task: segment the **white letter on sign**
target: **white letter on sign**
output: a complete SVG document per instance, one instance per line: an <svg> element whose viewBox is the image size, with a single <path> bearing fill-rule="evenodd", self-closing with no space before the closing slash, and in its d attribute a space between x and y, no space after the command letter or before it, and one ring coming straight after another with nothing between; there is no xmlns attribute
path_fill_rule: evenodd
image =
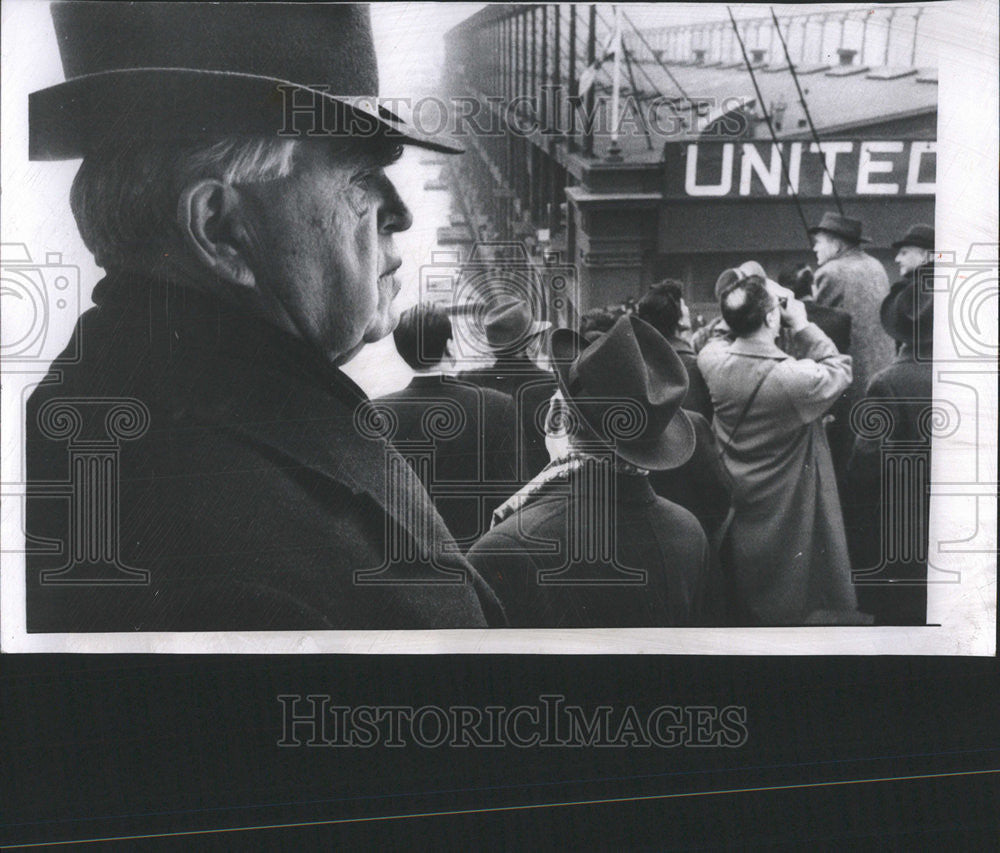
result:
<svg viewBox="0 0 1000 853"><path fill-rule="evenodd" d="M833 191L833 178L835 174L837 156L841 153L850 153L853 149L853 142L822 142L818 144L814 143L809 147L812 153L822 153L825 161L825 167L822 186L822 195L831 195Z"/></svg>
<svg viewBox="0 0 1000 853"><path fill-rule="evenodd" d="M733 161L733 144L728 143L723 146L722 155L721 177L718 184L702 185L697 184L697 170L698 144L688 144L687 149L686 178L685 187L686 193L691 196L723 196L729 193L732 183Z"/></svg>
<svg viewBox="0 0 1000 853"><path fill-rule="evenodd" d="M924 155L936 154L936 142L913 142L910 153L906 189L906 194L921 194L925 193L934 194L936 190L936 181L920 182L919 175L921 162Z"/></svg>
<svg viewBox="0 0 1000 853"><path fill-rule="evenodd" d="M739 192L741 196L749 196L752 176L755 171L768 194L774 196L779 195L782 173L780 145L772 145L771 163L768 168L764 162L754 143L744 143L743 148L741 166L740 188Z"/></svg>
<svg viewBox="0 0 1000 853"><path fill-rule="evenodd" d="M789 186L787 191L789 195L794 195L798 193L802 150L802 142L793 142L790 147L790 151L788 168Z"/></svg>
<svg viewBox="0 0 1000 853"><path fill-rule="evenodd" d="M869 178L872 174L892 172L894 165L890 160L872 160L872 153L900 153L903 149L903 142L879 141L866 141L861 143L857 183L856 190L858 194L871 194L894 195L899 193L899 185L895 183L872 183Z"/></svg>

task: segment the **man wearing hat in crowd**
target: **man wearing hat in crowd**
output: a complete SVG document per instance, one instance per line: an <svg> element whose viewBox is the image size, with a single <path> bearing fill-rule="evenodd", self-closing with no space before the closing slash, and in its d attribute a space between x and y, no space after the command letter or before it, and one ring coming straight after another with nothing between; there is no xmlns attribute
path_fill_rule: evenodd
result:
<svg viewBox="0 0 1000 853"><path fill-rule="evenodd" d="M548 401L556 387L555 379L549 371L539 368L532 358L531 351L551 326L550 322L535 320L528 302L515 296L504 296L491 304L483 319L486 342L495 357L494 365L461 372L458 379L510 395L514 401L523 445L518 449L517 460L518 480L523 483L539 472L549 462L545 446L543 423Z"/></svg>
<svg viewBox="0 0 1000 853"><path fill-rule="evenodd" d="M70 199L82 238L106 272L73 335L80 359L63 361L33 393L26 412L28 485L66 481L69 442L104 442L123 433L109 511L121 526L117 542L87 540L91 505L37 492L28 500L27 541L68 542L61 551L35 550L28 555L27 626L29 631L220 630L379 628L454 628L505 624L494 594L460 555L419 481L374 424L360 418L366 395L339 369L366 344L392 333L400 262L393 235L410 227L412 216L384 171L407 143L448 153L457 149L414 132L375 104L379 80L366 5L260 3L66 3L51 6L67 81L30 96L30 152L33 159L83 159ZM132 424L105 409L124 405ZM397 473L387 493L390 466Z"/></svg>
<svg viewBox="0 0 1000 853"><path fill-rule="evenodd" d="M374 405L392 416L392 443L406 455L432 496L434 485L451 489L433 500L460 547L467 549L487 530L493 508L517 487L515 466L517 446L516 420L512 398L493 389L472 386L447 373L453 353L453 331L450 317L442 305L424 303L404 311L393 334L397 351L416 374L406 388L373 401ZM424 456L430 447L430 459Z"/></svg>
<svg viewBox="0 0 1000 853"><path fill-rule="evenodd" d="M814 281L815 301L818 305L839 308L851 315L851 346L849 352L852 358L853 380L846 394L845 408L847 412L862 397L872 376L891 361L894 353L894 344L879 325L879 306L889 291L889 279L881 263L863 251L860 245L869 241L862 234L863 226L859 220L828 211L823 216L817 226L809 229L818 263ZM853 437L847 424L837 420L831 427L830 441L838 476L842 478Z"/></svg>
<svg viewBox="0 0 1000 853"><path fill-rule="evenodd" d="M934 250L935 234L933 226L926 224L916 224L911 226L903 236L891 245L897 250L895 261L899 268L901 278L892 285L889 294L893 296L904 290L908 290L913 294L929 295L933 288L934 266ZM932 340L918 341L915 346L918 350L926 348L929 354L932 345ZM897 340L897 351L905 342L895 336L890 329L885 330Z"/></svg>
<svg viewBox="0 0 1000 853"><path fill-rule="evenodd" d="M856 621L856 598L851 585L849 557L835 479L822 418L851 382L851 358L841 353L815 324L808 322L804 305L789 292L756 275L735 282L722 296L721 310L734 339L716 338L703 348L697 360L710 390L715 407L713 426L733 483L732 557L746 617L751 624L769 625ZM790 331L794 349L804 354L797 360L774 343L783 324Z"/></svg>
<svg viewBox="0 0 1000 853"><path fill-rule="evenodd" d="M467 555L497 592L514 627L640 627L690 625L700 621L708 588L708 542L695 516L655 494L648 481L648 471L682 466L694 451L695 437L691 422L680 406L687 391L687 371L664 337L635 315L620 317L611 330L591 343L569 329L554 331L550 344L559 384L545 425L553 462L495 512L496 525Z"/></svg>
<svg viewBox="0 0 1000 853"><path fill-rule="evenodd" d="M874 438L857 435L848 465L848 481L852 499L848 530L854 566L858 572L858 597L863 609L873 614L877 624L924 624L926 620L926 592L929 513L930 433L932 398L934 231L930 225L914 225L893 245L898 251L896 260L904 277L895 283L880 308L881 325L900 347L893 362L873 377L864 402L879 410L880 420L888 419L890 434ZM924 463L910 466L916 479L902 488L883 489L883 478L896 474L885 466L883 452L887 444L908 444ZM889 535L908 538L889 550L883 540L883 528L890 528ZM888 506L883 503L884 494L891 494L896 506ZM896 523L898 519L912 520L907 524Z"/></svg>

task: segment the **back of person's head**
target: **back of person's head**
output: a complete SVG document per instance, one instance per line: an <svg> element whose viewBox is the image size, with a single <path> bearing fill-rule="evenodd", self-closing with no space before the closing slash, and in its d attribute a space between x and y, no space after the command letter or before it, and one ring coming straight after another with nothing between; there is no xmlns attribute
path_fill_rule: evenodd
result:
<svg viewBox="0 0 1000 853"><path fill-rule="evenodd" d="M399 323L393 333L396 349L409 366L415 370L425 370L437 367L445 356L447 344L452 335L451 321L446 311L440 306L429 303L422 303L408 309L402 313Z"/></svg>
<svg viewBox="0 0 1000 853"><path fill-rule="evenodd" d="M792 291L797 299L803 299L811 297L814 280L814 274L809 265L804 263L790 265L783 268L778 276L778 283Z"/></svg>
<svg viewBox="0 0 1000 853"><path fill-rule="evenodd" d="M617 319L617 315L606 308L594 308L582 313L579 323L579 333L589 340L610 330Z"/></svg>
<svg viewBox="0 0 1000 853"><path fill-rule="evenodd" d="M666 279L656 284L652 285L639 302L637 312L640 318L654 327L666 338L675 337L682 314L683 286L678 280Z"/></svg>
<svg viewBox="0 0 1000 853"><path fill-rule="evenodd" d="M767 315L775 306L774 298L767 288L765 280L759 276L749 276L731 285L722 295L720 300L722 317L733 333L738 336L751 335L764 325Z"/></svg>

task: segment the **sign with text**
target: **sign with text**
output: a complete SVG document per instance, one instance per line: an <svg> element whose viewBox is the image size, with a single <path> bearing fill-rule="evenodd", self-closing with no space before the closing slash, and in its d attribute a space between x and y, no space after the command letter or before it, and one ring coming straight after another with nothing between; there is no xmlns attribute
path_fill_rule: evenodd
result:
<svg viewBox="0 0 1000 853"><path fill-rule="evenodd" d="M696 198L783 197L822 198L834 195L834 187L840 197L879 196L926 196L935 194L937 142L924 140L855 140L787 141L776 144L767 141L678 143L665 146L665 198Z"/></svg>

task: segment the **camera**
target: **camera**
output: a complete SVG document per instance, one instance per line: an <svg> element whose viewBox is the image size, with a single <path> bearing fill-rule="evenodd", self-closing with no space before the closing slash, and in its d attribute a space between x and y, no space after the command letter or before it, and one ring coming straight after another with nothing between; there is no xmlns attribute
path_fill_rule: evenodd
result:
<svg viewBox="0 0 1000 853"><path fill-rule="evenodd" d="M0 249L0 294L3 298L3 340L0 346L0 357L4 365L30 363L48 363L59 358L60 364L78 360L80 353L74 350L62 352L68 339L64 332L71 332L80 312L80 272L78 266L65 264L60 252L46 252L44 263L34 262L26 245L19 243L3 243Z"/></svg>
<svg viewBox="0 0 1000 853"><path fill-rule="evenodd" d="M535 320L549 320L556 326L564 323L579 302L578 283L575 266L560 263L558 255L549 252L541 264L532 259L525 244L520 241L480 241L474 245L464 263L456 252L434 252L431 263L421 266L419 301L442 305L452 318L454 356L456 361L468 366L493 364L495 356L486 343L485 317L490 307L498 301L513 297L526 302Z"/></svg>

